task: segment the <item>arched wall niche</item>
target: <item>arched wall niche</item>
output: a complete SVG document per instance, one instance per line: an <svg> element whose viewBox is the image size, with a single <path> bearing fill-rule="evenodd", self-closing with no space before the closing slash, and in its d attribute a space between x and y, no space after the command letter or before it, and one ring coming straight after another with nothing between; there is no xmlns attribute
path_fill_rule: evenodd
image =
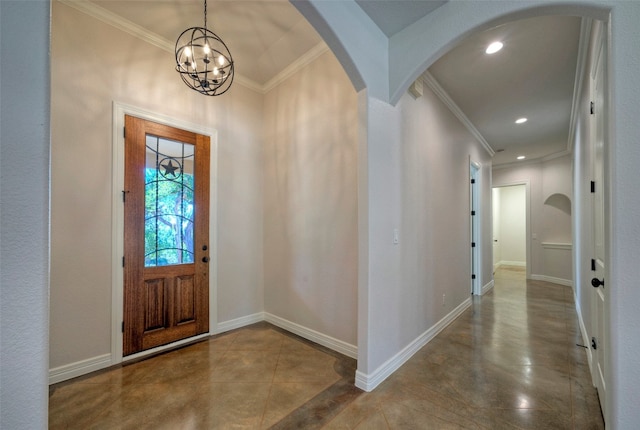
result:
<svg viewBox="0 0 640 430"><path fill-rule="evenodd" d="M544 204L555 208L563 212L568 215L571 215L572 211L571 206L571 201L569 197L564 194L560 193L556 193L551 195L545 199Z"/></svg>

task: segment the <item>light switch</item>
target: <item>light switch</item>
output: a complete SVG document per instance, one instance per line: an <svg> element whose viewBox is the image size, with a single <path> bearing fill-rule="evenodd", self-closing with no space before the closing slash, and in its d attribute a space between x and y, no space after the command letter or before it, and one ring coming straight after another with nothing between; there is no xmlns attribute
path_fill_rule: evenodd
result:
<svg viewBox="0 0 640 430"><path fill-rule="evenodd" d="M394 244L398 244L399 242L399 231L398 229L394 229L393 232L393 242Z"/></svg>

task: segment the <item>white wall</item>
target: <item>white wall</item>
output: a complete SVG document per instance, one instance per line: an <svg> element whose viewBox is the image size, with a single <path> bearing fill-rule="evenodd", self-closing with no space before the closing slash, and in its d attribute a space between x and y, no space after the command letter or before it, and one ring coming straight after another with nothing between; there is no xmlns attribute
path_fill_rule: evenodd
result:
<svg viewBox="0 0 640 430"><path fill-rule="evenodd" d="M49 173L49 70L48 48L50 7L48 1L1 1L0 6L0 51L2 55L0 66L0 230L0 429L45 429L48 421L48 391L47 387L49 247L48 243L49 225L48 177ZM30 28L25 32L25 22ZM19 65L15 60L20 57Z"/></svg>
<svg viewBox="0 0 640 430"><path fill-rule="evenodd" d="M50 367L54 368L111 353L112 231L111 202L112 154L112 102L117 101L218 131L217 227L218 239L217 319L212 325L263 311L262 267L262 96L237 84L223 97L209 98L187 88L174 70L172 55L54 0L52 19L51 191L51 270Z"/></svg>
<svg viewBox="0 0 640 430"><path fill-rule="evenodd" d="M415 99L406 93L395 108L371 98L362 112L364 124L384 124L376 135L367 135L367 156L359 167L367 170L368 184L360 185L368 190L367 201L361 201L360 209L368 212L368 230L361 231L368 243L369 254L366 264L366 285L360 284L361 312L367 311L366 323L360 318L361 331L359 337L359 355L358 369L360 386L374 385L383 378L387 369L400 359L396 353L427 337L430 329L470 298L469 159L481 163L480 182L483 255L489 257L491 248L490 157L462 124L425 84L424 96ZM492 263L490 258L484 258L482 266L481 286L491 282ZM393 229L399 230L399 244L393 244Z"/></svg>
<svg viewBox="0 0 640 430"><path fill-rule="evenodd" d="M499 219L500 253L500 265L507 265L526 266L526 210L527 206L526 197L526 189L525 185L513 185L493 189L499 194L499 201L497 218Z"/></svg>
<svg viewBox="0 0 640 430"><path fill-rule="evenodd" d="M357 277L358 271L357 178L357 95L343 70L331 52L327 52L264 96L265 139L264 154L264 229L265 311L289 322L316 331L352 346L354 351L357 344Z"/></svg>

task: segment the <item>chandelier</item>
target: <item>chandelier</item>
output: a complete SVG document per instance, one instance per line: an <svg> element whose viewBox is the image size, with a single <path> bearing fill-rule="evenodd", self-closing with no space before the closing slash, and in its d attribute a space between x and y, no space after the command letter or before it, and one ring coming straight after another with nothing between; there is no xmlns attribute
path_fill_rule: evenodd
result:
<svg viewBox="0 0 640 430"><path fill-rule="evenodd" d="M225 93L230 87L233 81L234 73L234 63L226 44L214 33L207 29L207 0L204 0L204 27L192 27L182 32L177 41L175 49L176 71L180 73L181 78L186 85L204 95L215 96Z"/></svg>

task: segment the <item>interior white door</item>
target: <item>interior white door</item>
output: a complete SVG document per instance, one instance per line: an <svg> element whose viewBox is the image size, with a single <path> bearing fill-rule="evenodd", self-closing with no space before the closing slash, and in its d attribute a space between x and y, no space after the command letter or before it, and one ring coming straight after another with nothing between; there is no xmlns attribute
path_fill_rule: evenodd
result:
<svg viewBox="0 0 640 430"><path fill-rule="evenodd" d="M593 247L593 277L591 281L592 287L592 310L593 314L592 327L592 363L593 379L599 394L602 410L605 416L607 390L605 377L606 361L607 333L606 329L608 292L611 287L605 280L605 270L607 262L605 243L605 196L606 186L604 174L605 117L604 92L604 44L600 44L595 72L592 83L593 93L593 112L592 119L593 131L592 135L593 173L594 182L592 197Z"/></svg>

